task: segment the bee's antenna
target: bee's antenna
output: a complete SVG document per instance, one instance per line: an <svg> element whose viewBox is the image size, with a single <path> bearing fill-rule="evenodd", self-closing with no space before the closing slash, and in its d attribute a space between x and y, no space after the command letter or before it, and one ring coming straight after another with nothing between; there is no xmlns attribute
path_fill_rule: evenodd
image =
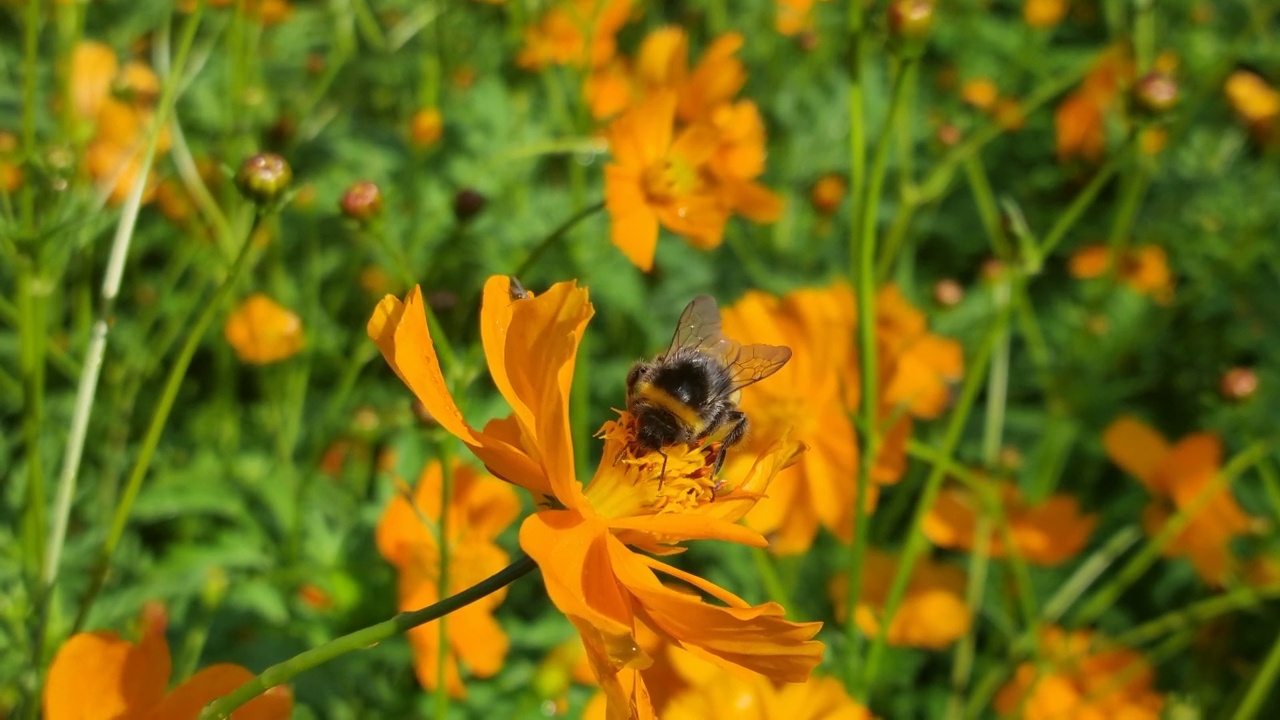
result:
<svg viewBox="0 0 1280 720"><path fill-rule="evenodd" d="M668 456L662 449L659 449L658 452L663 458L663 463L661 472L659 480L659 485L658 489L661 490L663 482L665 478L665 471L667 466Z"/></svg>

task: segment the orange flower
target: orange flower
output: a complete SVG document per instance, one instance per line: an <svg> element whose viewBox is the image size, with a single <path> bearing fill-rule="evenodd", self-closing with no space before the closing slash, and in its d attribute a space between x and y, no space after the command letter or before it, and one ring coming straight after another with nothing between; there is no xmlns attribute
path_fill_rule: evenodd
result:
<svg viewBox="0 0 1280 720"><path fill-rule="evenodd" d="M410 119L409 135L412 146L423 149L429 148L439 143L443 133L443 120L442 115L438 108L431 107L418 110Z"/></svg>
<svg viewBox="0 0 1280 720"><path fill-rule="evenodd" d="M994 705L997 712L1006 717L1017 717L1026 720L1062 720L1068 718L1123 718L1127 720L1158 720L1165 699L1152 688L1154 673L1148 662L1137 652L1123 648L1097 649L1101 639L1089 631L1069 632L1057 627L1048 627L1041 632L1042 666L1032 662L1021 663L1012 679L997 694Z"/></svg>
<svg viewBox="0 0 1280 720"><path fill-rule="evenodd" d="M813 9L817 1L827 1L825 0L776 0L775 28L780 34L790 37L813 31L814 27Z"/></svg>
<svg viewBox="0 0 1280 720"><path fill-rule="evenodd" d="M493 381L514 412L477 430L466 422L448 392L427 326L421 290L415 287L403 301L389 295L378 305L367 327L387 361L440 425L463 441L496 476L530 490L543 508L523 521L519 544L540 566L549 596L580 631L596 674L609 698L609 717L653 717L644 681L637 671L650 661L637 641L638 626L722 664L742 667L788 683L803 681L821 658L823 645L811 640L820 625L787 623L782 607L772 603L753 606L715 585L631 548L662 554L678 552L686 539L718 539L763 546L764 538L738 524L782 468L794 461L802 449L796 441L781 436L757 457L747 473L730 481L713 478L712 467L719 447L673 445L660 453L634 454L634 422L626 413L601 428L604 445L601 463L585 486L577 480L570 429L568 397L579 343L593 310L584 291L571 282L558 283L537 297L513 299L509 278L495 275L484 286L480 334ZM714 605L663 584L664 575L720 602Z"/></svg>
<svg viewBox="0 0 1280 720"><path fill-rule="evenodd" d="M615 35L631 16L631 0L564 0L551 8L534 24L524 30L524 45L517 57L517 65L528 70L539 70L552 65L566 65L584 68L593 68L602 65L612 58L616 51Z"/></svg>
<svg viewBox="0 0 1280 720"><path fill-rule="evenodd" d="M926 316L911 304L896 285L887 285L877 293L877 330L879 371L884 379L881 401L887 405L904 407L913 417L931 419L940 416L950 402L949 384L956 382L963 376L963 350L958 342L928 333Z"/></svg>
<svg viewBox="0 0 1280 720"><path fill-rule="evenodd" d="M1039 28L1050 28L1059 24L1065 16L1069 5L1068 0L1025 0L1023 7L1024 20L1030 27Z"/></svg>
<svg viewBox="0 0 1280 720"><path fill-rule="evenodd" d="M988 110L992 108L999 96L999 91L994 82L987 78L980 77L968 80L961 86L961 96L965 103L981 110Z"/></svg>
<svg viewBox="0 0 1280 720"><path fill-rule="evenodd" d="M20 166L11 160L11 156L15 153L17 146L17 139L12 133L0 131L0 193L13 193L19 188L22 182L22 170Z"/></svg>
<svg viewBox="0 0 1280 720"><path fill-rule="evenodd" d="M1055 495L1035 506L1027 505L1016 486L1008 482L999 482L996 486L1012 539L1020 555L1031 563L1047 566L1058 565L1075 556L1084 547L1097 524L1097 515L1082 515L1076 499L1064 494ZM941 490L935 504L924 518L923 531L936 546L972 551L974 547L981 502L971 491L958 487ZM992 528L988 546L991 557L1003 557L1009 553L1004 534Z"/></svg>
<svg viewBox="0 0 1280 720"><path fill-rule="evenodd" d="M1239 118L1243 120L1256 140L1261 143L1275 140L1276 117L1280 117L1280 93L1257 74L1246 70L1236 70L1229 76L1224 85L1224 92L1230 105Z"/></svg>
<svg viewBox="0 0 1280 720"><path fill-rule="evenodd" d="M872 715L849 696L840 682L831 677L813 678L803 683L778 686L761 677L745 678L723 672L708 682L688 690L674 698L663 714L664 720L703 720L707 718L724 717L730 710L735 718L787 718L791 720L872 720Z"/></svg>
<svg viewBox="0 0 1280 720"><path fill-rule="evenodd" d="M1055 111L1056 146L1058 158L1063 161L1078 157L1094 163L1100 159L1105 149L1106 139L1105 117L1107 112L1118 103L1121 91L1133 78L1133 64L1123 49L1113 48L1104 52L1078 89L1067 96Z"/></svg>
<svg viewBox="0 0 1280 720"><path fill-rule="evenodd" d="M858 471L858 446L842 387L857 383L853 335L855 323L854 297L848 286L837 284L825 289L801 289L780 298L752 290L723 313L723 326L727 335L745 343L785 344L793 349L793 359L768 381L745 390L740 405L754 424L742 446L762 450L759 443L791 427L792 436L810 448L796 464L782 472L783 481L774 484L769 494L746 517L749 526L771 537L770 550L780 554L795 554L809 549L820 524L848 542L852 536L854 485L851 481ZM734 450L725 462L735 472L750 457ZM873 509L877 496L872 485L866 504Z"/></svg>
<svg viewBox="0 0 1280 720"><path fill-rule="evenodd" d="M301 322L295 314L261 293L255 293L238 306L228 317L224 327L224 335L241 361L253 364L269 364L289 358L299 352L303 346L303 336Z"/></svg>
<svg viewBox="0 0 1280 720"><path fill-rule="evenodd" d="M810 192L810 201L816 211L823 215L831 215L837 210L848 191L847 182L842 174L829 173L824 175L815 182Z"/></svg>
<svg viewBox="0 0 1280 720"><path fill-rule="evenodd" d="M287 0L245 0L243 8L246 16L252 18L265 25L273 25L286 21L292 17L294 9L291 3ZM179 7L184 12L193 12L196 6L196 0L180 0ZM215 7L230 7L235 0L209 0L209 5Z"/></svg>
<svg viewBox="0 0 1280 720"><path fill-rule="evenodd" d="M159 80L152 70L139 62L132 62L121 68L113 50L103 44L84 40L73 50L69 73L69 81L73 112L78 119L91 127L92 137L85 150L86 166L91 177L108 187L110 202L121 202L135 183L141 168L154 116L154 103L160 91ZM157 144L157 153L167 152L170 138L166 129L161 129ZM154 186L144 190L143 201L148 202L154 193Z"/></svg>
<svg viewBox="0 0 1280 720"><path fill-rule="evenodd" d="M888 645L942 650L967 633L972 621L972 612L964 600L966 576L959 568L920 557L916 562L903 599L889 626L886 638ZM898 564L898 557L869 548L864 560L862 589L855 616L858 627L867 635L874 636L880 633L881 617ZM844 621L848 580L846 574L840 573L832 577L829 587L837 620Z"/></svg>
<svg viewBox="0 0 1280 720"><path fill-rule="evenodd" d="M1149 535L1158 533L1174 510L1189 511L1204 488L1214 481L1220 471L1223 450L1220 438L1210 433L1191 434L1172 446L1155 430L1135 418L1123 416L1110 423L1102 438L1108 456L1124 470L1140 481L1153 497L1142 519ZM1229 488L1224 486L1212 493L1179 534L1164 547L1164 554L1169 557L1187 557L1205 582L1220 587L1238 568L1229 546L1233 538L1250 532L1259 522L1238 505Z"/></svg>
<svg viewBox="0 0 1280 720"><path fill-rule="evenodd" d="M610 147L615 161L605 166L606 205L612 217L611 241L640 269L647 271L652 268L658 236L659 224L687 238L698 248L711 249L720 244L729 212L716 191L704 175L704 168L717 148L715 132L703 125L689 126L676 135L674 131L675 97L670 93L660 93L650 97L616 119L609 129Z"/></svg>
<svg viewBox="0 0 1280 720"><path fill-rule="evenodd" d="M167 690L171 673L171 656L164 635L164 619L153 614L145 619L142 641L135 644L107 631L78 633L67 640L57 652L49 669L43 696L43 715L46 720L196 720L204 706L251 680L255 675L241 666L223 663L204 668L172 690ZM251 720L287 720L292 714L292 693L285 687L275 687L236 711L236 717Z"/></svg>
<svg viewBox="0 0 1280 720"><path fill-rule="evenodd" d="M1136 292L1150 297L1160 304L1168 304L1173 299L1174 283L1168 264L1165 249L1156 245L1144 245L1127 251L1118 273L1119 280ZM1070 257L1069 270L1072 276L1078 279L1090 279L1102 276L1109 271L1111 264L1111 250L1103 245L1088 245L1080 248Z"/></svg>
<svg viewBox="0 0 1280 720"><path fill-rule="evenodd" d="M520 502L511 486L455 460L452 465L452 496L445 519L449 552L449 595L472 586L505 567L509 561L507 553L494 543L496 538L519 514ZM441 514L442 465L434 459L427 464L411 494L406 486L391 501L378 524L376 535L379 552L399 570L398 607L401 611L416 610L439 601L440 546L437 536ZM445 626L448 644L444 681L449 695L458 699L466 695L458 667L459 657L477 677L492 677L502 666L509 644L507 636L491 615L505 597L505 588L450 614ZM434 621L407 632L413 651L418 682L431 691L437 687L440 629Z"/></svg>

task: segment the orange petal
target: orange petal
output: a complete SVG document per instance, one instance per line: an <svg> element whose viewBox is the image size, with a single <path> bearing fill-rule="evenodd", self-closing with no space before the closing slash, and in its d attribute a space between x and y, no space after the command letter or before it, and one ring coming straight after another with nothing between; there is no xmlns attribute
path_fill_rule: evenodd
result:
<svg viewBox="0 0 1280 720"><path fill-rule="evenodd" d="M611 222L611 242L640 270L648 272L652 269L659 235L659 223L657 215L651 209L646 208L625 214L614 213Z"/></svg>
<svg viewBox="0 0 1280 720"><path fill-rule="evenodd" d="M663 586L647 563L616 540L610 538L609 555L618 578L638 601L637 612L651 628L685 648L704 657L715 658L765 675L777 681L798 682L804 681L822 657L824 646L811 639L821 627L821 623L792 623L785 620L783 608L773 602L753 607L721 607L708 604L694 596Z"/></svg>
<svg viewBox="0 0 1280 720"><path fill-rule="evenodd" d="M485 349L493 376L506 374L508 385L504 395L514 408L523 405L531 410L535 427L533 438L526 437L526 448L531 440L535 443L549 484L558 500L566 507L575 508L586 503L576 475L569 417L569 401L578 350L586 325L594 313L586 289L577 287L575 282L560 282L535 297L505 304L489 295L485 298L499 304L492 312L487 302L481 313L483 325L504 322L505 312L510 311L509 326L495 331L505 342L485 342ZM482 332L486 338L495 333L494 327Z"/></svg>
<svg viewBox="0 0 1280 720"><path fill-rule="evenodd" d="M735 211L754 222L765 224L776 222L782 215L785 208L785 202L781 196L764 186L753 181L725 183L723 187L727 202Z"/></svg>
<svg viewBox="0 0 1280 720"><path fill-rule="evenodd" d="M612 636L630 635L634 626L629 598L618 584L607 548L608 528L599 520L586 520L576 513L562 510L549 510L532 514L522 523L519 535L521 548L540 566L549 597L565 615L580 618Z"/></svg>
<svg viewBox="0 0 1280 720"><path fill-rule="evenodd" d="M214 700L228 694L255 677L253 673L240 666L232 664L216 664L201 670L173 691L147 716L148 720L196 720L205 706ZM236 720L286 720L292 716L293 698L288 688L278 686L257 697L235 712Z"/></svg>
<svg viewBox="0 0 1280 720"><path fill-rule="evenodd" d="M1121 415L1104 430L1103 443L1108 455L1117 465L1140 481L1152 492L1162 493L1168 491L1157 484L1156 473L1167 457L1170 448L1166 440L1155 430L1133 417Z"/></svg>
<svg viewBox="0 0 1280 720"><path fill-rule="evenodd" d="M435 420L449 432L469 444L479 444L479 438L463 417L447 388L426 320L425 307L420 286L415 285L403 302L388 294L377 306L367 325L368 336L375 341L387 362L400 378L411 390Z"/></svg>
<svg viewBox="0 0 1280 720"><path fill-rule="evenodd" d="M44 717L48 720L80 720L84 718L108 718L137 716L159 703L164 696L170 673L170 658L162 635L157 636L158 642L131 643L110 632L90 632L75 634L60 647L49 669L43 696Z"/></svg>
<svg viewBox="0 0 1280 720"><path fill-rule="evenodd" d="M721 520L702 513L665 513L661 514L613 518L608 521L609 528L620 530L631 530L651 536L659 543L678 543L686 540L707 539L718 539L763 548L769 544L761 535L732 521ZM715 502L701 507L726 503Z"/></svg>
<svg viewBox="0 0 1280 720"><path fill-rule="evenodd" d="M609 640L592 624L570 616L571 620L580 633L590 666L607 699L606 720L652 720L656 717L648 691L638 670L633 666L624 664L620 666L609 646Z"/></svg>
<svg viewBox="0 0 1280 720"><path fill-rule="evenodd" d="M69 81L75 115L84 120L95 120L99 110L110 95L111 84L120 69L114 50L105 44L93 41L82 41L75 46L72 55L69 72Z"/></svg>
<svg viewBox="0 0 1280 720"><path fill-rule="evenodd" d="M1078 279L1089 279L1099 277L1106 273L1110 265L1110 251L1105 245L1090 245L1079 248L1071 257L1069 263L1069 271L1072 276Z"/></svg>

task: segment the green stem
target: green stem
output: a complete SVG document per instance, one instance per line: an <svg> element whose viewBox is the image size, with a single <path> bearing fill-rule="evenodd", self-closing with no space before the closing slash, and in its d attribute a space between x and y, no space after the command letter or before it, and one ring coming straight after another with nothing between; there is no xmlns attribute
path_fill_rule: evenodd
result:
<svg viewBox="0 0 1280 720"><path fill-rule="evenodd" d="M952 668L950 693L945 717L949 720L957 720L963 716L964 693L971 677L976 648L976 634L978 623L975 617L965 635L956 646ZM991 520L985 510L979 517L976 529L975 540L969 560L969 573L966 592L966 606L976 611L982 604L990 558Z"/></svg>
<svg viewBox="0 0 1280 720"><path fill-rule="evenodd" d="M760 580L769 599L785 607L792 619L799 620L799 613L792 601L790 594L781 579L776 564L777 560L762 548L751 548L752 556Z"/></svg>
<svg viewBox="0 0 1280 720"><path fill-rule="evenodd" d="M534 569L536 565L528 556L521 556L510 565L474 586L420 610L400 613L387 620L350 633L270 667L234 691L208 705L199 716L199 720L227 720L233 712L269 689L284 684L300 674L348 653L368 648L408 630L438 619L505 587Z"/></svg>
<svg viewBox="0 0 1280 720"><path fill-rule="evenodd" d="M1192 629L1206 621L1227 613L1254 607L1265 601L1280 597L1280 583L1257 587L1245 586L1224 594L1210 598L1170 612L1113 638L1114 644L1129 647L1134 647L1154 640L1169 633L1181 630Z"/></svg>
<svg viewBox="0 0 1280 720"><path fill-rule="evenodd" d="M1107 276L1114 281L1118 277L1122 262L1131 242L1133 227L1150 179L1150 174L1140 155L1137 144L1129 146L1124 154L1130 164L1130 170L1122 180L1121 195L1108 237L1110 260Z"/></svg>
<svg viewBox="0 0 1280 720"><path fill-rule="evenodd" d="M1278 635L1260 668L1250 683L1245 695L1233 715L1231 720L1251 720L1256 717L1262 705L1270 695L1276 684L1277 677L1280 673L1280 635Z"/></svg>
<svg viewBox="0 0 1280 720"><path fill-rule="evenodd" d="M875 680L884 650L887 631L903 599L916 559L925 549L926 539L921 528L925 517L933 506L949 465L939 461L932 466L917 506L902 554L885 602L880 628L871 645L867 661L854 693L856 697L865 697L866 691ZM1000 333L998 329L1006 323L1009 306L1004 305L982 342L972 368L968 371L957 402L949 420L938 455L946 459L953 456L984 379L987 367Z"/></svg>
<svg viewBox="0 0 1280 720"><path fill-rule="evenodd" d="M1237 475L1262 460L1271 449L1271 442L1257 441L1236 456L1224 468L1193 497L1192 501L1172 516L1155 536L1151 538L1141 551L1128 562L1111 582L1101 588L1074 616L1074 626L1090 625L1107 610L1115 605L1122 593L1135 582L1158 560L1164 548L1174 539L1218 492L1228 491L1230 481Z"/></svg>
<svg viewBox="0 0 1280 720"><path fill-rule="evenodd" d="M894 82L890 105L878 138L865 194L861 200L855 222L859 222L853 237L855 244L850 250L851 274L856 279L859 368L861 380L859 451L861 466L858 473L853 508L854 539L850 548L845 631L850 652L849 670L851 679L858 677L861 635L854 620L863 582L863 565L868 539L866 500L879 451L878 413L879 409L875 295L876 291L875 272L877 210L882 193L892 135L910 83L910 78L918 66L918 58L905 59Z"/></svg>
<svg viewBox="0 0 1280 720"><path fill-rule="evenodd" d="M1086 185L1059 216L1040 244L1038 260L1042 261L1050 256L1107 184L1115 175L1127 154L1127 148L1122 148L1120 152L1113 155L1094 175Z"/></svg>
<svg viewBox="0 0 1280 720"><path fill-rule="evenodd" d="M453 471L451 454L447 442L440 453L441 473L442 480L441 484L439 518L436 525L437 539L439 554L439 572L437 582L437 598L445 598L449 592L450 572L449 521L450 509L453 493ZM446 686L446 669L449 651L448 637L446 631L447 617L441 617L437 628L438 634L436 687L434 691L435 713L437 720L447 720L449 703L449 698Z"/></svg>
<svg viewBox="0 0 1280 720"><path fill-rule="evenodd" d="M37 90L41 9L44 4L41 0L28 0L24 19L23 104L21 119L23 155L25 162L31 162L38 154L36 143L36 110L40 106ZM23 183L20 192L21 221L24 232L29 236L33 233L35 218L35 198L34 191L36 183L29 181Z"/></svg>
<svg viewBox="0 0 1280 720"><path fill-rule="evenodd" d="M606 207L603 201L591 205L587 206L566 220L559 226L554 229L535 246L520 264L513 274L518 278L526 274L537 262L544 253L553 246L580 222Z"/></svg>
<svg viewBox="0 0 1280 720"><path fill-rule="evenodd" d="M1265 458L1258 464L1257 469L1263 481L1264 489L1276 518L1280 522L1280 475L1273 462L1269 458Z"/></svg>
<svg viewBox="0 0 1280 720"><path fill-rule="evenodd" d="M252 239L264 216L263 212L255 210L253 222L230 269L188 334L178 356L171 367L136 459L126 483L125 489L114 510L109 533L98 556L95 570L88 590L81 604L74 628L78 631L83 625L109 570L112 556L124 532L134 502L143 482L192 358L201 341L247 265L253 243Z"/></svg>
<svg viewBox="0 0 1280 720"><path fill-rule="evenodd" d="M1076 600L1141 537L1141 530L1136 525L1126 525L1111 536L1105 544L1091 555L1058 589L1045 605L1042 614L1043 622L1049 624L1057 622Z"/></svg>
<svg viewBox="0 0 1280 720"><path fill-rule="evenodd" d="M204 5L200 1L185 23L175 62L166 80L136 180L126 199L112 243L101 291L101 306L92 327L90 341L79 380L69 436L58 483L53 522L48 538L46 551L47 563L41 580L47 591L55 582L78 474L111 323L130 247L161 130L165 125L173 108L189 51L193 43Z"/></svg>
<svg viewBox="0 0 1280 720"><path fill-rule="evenodd" d="M1002 228L999 208L994 196L987 174L979 156L975 153L964 161L964 169L970 185L983 227L990 241L995 256L1008 263L1014 259L1006 234Z"/></svg>

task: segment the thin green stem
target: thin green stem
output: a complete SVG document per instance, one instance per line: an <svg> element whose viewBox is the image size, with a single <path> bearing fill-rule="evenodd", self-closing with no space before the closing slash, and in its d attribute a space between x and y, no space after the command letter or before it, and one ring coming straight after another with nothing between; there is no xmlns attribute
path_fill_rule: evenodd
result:
<svg viewBox="0 0 1280 720"><path fill-rule="evenodd" d="M1132 238L1133 227L1150 179L1150 172L1140 156L1136 145L1130 145L1124 153L1129 164L1129 171L1122 180L1121 193L1108 237L1110 260L1108 275L1112 280L1118 277L1119 270Z"/></svg>
<svg viewBox="0 0 1280 720"><path fill-rule="evenodd" d="M543 254L553 246L580 222L604 208L606 204L603 201L587 206L566 220L559 226L554 229L533 248L517 268L513 274L518 278L526 274L537 262Z"/></svg>
<svg viewBox="0 0 1280 720"><path fill-rule="evenodd" d="M1050 256L1091 205L1106 185L1115 175L1127 154L1127 146L1114 155L1097 171L1086 185L1059 216L1040 244L1038 261L1042 261Z"/></svg>
<svg viewBox="0 0 1280 720"><path fill-rule="evenodd" d="M946 188L957 166L1005 131L1004 127L996 120L988 120L986 124L968 136L948 153L917 186L921 204L936 200ZM1091 68L1096 59L1090 58L1065 73L1058 74L1028 95L1022 105L1023 113L1028 116L1077 83Z"/></svg>
<svg viewBox="0 0 1280 720"><path fill-rule="evenodd" d="M1111 582L1099 589L1096 593L1073 617L1074 626L1090 625L1108 609L1115 605L1122 593L1135 582L1158 560L1163 550L1201 511L1216 494L1228 490L1230 482L1235 476L1262 460L1271 449L1271 442L1257 441L1236 456L1209 482L1199 490L1188 505L1180 508L1148 542L1141 551L1128 562Z"/></svg>
<svg viewBox="0 0 1280 720"><path fill-rule="evenodd" d="M949 720L958 720L963 716L964 694L971 676L976 649L976 632L978 624L975 620L956 647L953 656L950 693L945 717ZM990 558L991 522L990 515L984 511L979 517L976 529L974 545L969 560L969 573L966 592L966 606L976 610L982 606Z"/></svg>
<svg viewBox="0 0 1280 720"><path fill-rule="evenodd" d="M449 525L450 509L453 493L453 463L448 443L444 443L440 455L442 478L439 505L439 518L436 526L439 555L439 562L437 584L437 598L443 598L447 596L450 586L450 566ZM434 691L435 713L437 720L447 720L449 704L449 699L446 684L446 671L449 649L449 645L446 632L447 617L441 617L437 628L438 634L436 687Z"/></svg>
<svg viewBox="0 0 1280 720"><path fill-rule="evenodd" d="M877 241L876 224L878 207L884 183L892 135L910 83L910 77L918 66L918 59L906 59L895 78L889 109L878 137L865 195L862 199L851 254L851 276L856 278L859 367L861 381L859 450L860 464L853 507L854 539L850 548L845 631L850 652L849 669L851 679L858 676L861 636L854 619L862 588L863 563L868 537L866 500L879 451L879 380L877 349L875 297L876 293L875 262Z"/></svg>
<svg viewBox="0 0 1280 720"><path fill-rule="evenodd" d="M234 711L271 688L284 684L300 674L348 653L368 648L408 630L438 619L499 590L532 571L536 566L532 559L522 555L510 565L474 586L420 610L400 613L390 619L345 635L272 666L234 691L208 705L199 716L199 720L227 720Z"/></svg>
<svg viewBox="0 0 1280 720"><path fill-rule="evenodd" d="M867 661L855 690L855 697L865 697L866 690L874 683L884 651L887 631L903 599L916 560L925 549L926 541L922 528L925 516L933 506L948 468L948 463L938 462L933 465L926 479L898 565L885 602L880 628L871 645ZM999 336L999 328L1007 322L1008 304L1001 309L983 340L972 367L967 374L954 410L951 415L938 454L946 458L952 458L984 380L988 364Z"/></svg>
<svg viewBox="0 0 1280 720"><path fill-rule="evenodd" d="M41 9L44 4L41 0L28 0L24 17L23 84L23 105L21 119L23 157L28 162L37 156L36 137L36 111L40 105L37 91L39 52L39 40L41 21ZM34 232L35 208L34 182L24 182L19 192L20 200L21 221L24 232L29 236Z"/></svg>
<svg viewBox="0 0 1280 720"><path fill-rule="evenodd" d="M999 207L995 199L987 174L979 156L975 154L966 159L963 164L978 210L980 219L990 241L995 256L1006 262L1014 260L1006 234L1002 228Z"/></svg>
<svg viewBox="0 0 1280 720"><path fill-rule="evenodd" d="M1271 694L1276 685L1277 678L1280 674L1280 634L1275 640L1264 661L1251 681L1245 694L1232 717L1232 720L1251 720L1256 717L1263 704Z"/></svg>
<svg viewBox="0 0 1280 720"><path fill-rule="evenodd" d="M1280 474L1277 470L1273 461L1269 458L1265 458L1257 465L1257 470L1263 481L1263 486L1276 519L1280 522Z"/></svg>
<svg viewBox="0 0 1280 720"><path fill-rule="evenodd" d="M757 570L758 576L769 599L781 605L787 609L792 619L799 619L797 611L791 598L790 594L781 579L776 565L777 561L768 551L762 548L751 548L752 557Z"/></svg>
<svg viewBox="0 0 1280 720"><path fill-rule="evenodd" d="M1092 554L1058 589L1045 605L1042 612L1042 621L1047 624L1055 623L1093 583L1142 537L1141 529L1134 525L1128 525L1123 527L1110 537L1104 545Z"/></svg>
<svg viewBox="0 0 1280 720"><path fill-rule="evenodd" d="M205 2L201 0L186 21L180 41L176 61L166 80L136 180L125 201L112 243L101 291L101 305L91 330L90 340L79 381L69 436L58 483L52 526L49 533L46 552L47 562L41 579L46 591L55 582L75 488L112 318L145 189L155 155L160 130L166 123L174 105L188 53L192 45Z"/></svg>
<svg viewBox="0 0 1280 720"><path fill-rule="evenodd" d="M1280 597L1280 584L1275 583L1259 587L1246 586L1178 609L1147 622L1113 638L1115 644L1127 647L1133 647L1150 642L1166 634L1181 630L1192 629L1206 621L1227 613L1255 607L1263 602Z"/></svg>
<svg viewBox="0 0 1280 720"><path fill-rule="evenodd" d="M140 489L192 358L202 339L247 266L253 244L252 239L264 216L263 212L255 210L253 222L230 269L192 327L171 367L124 490L116 505L108 535L99 554L89 588L81 604L74 628L79 630L83 625L109 570L112 557L126 527L133 504Z"/></svg>

